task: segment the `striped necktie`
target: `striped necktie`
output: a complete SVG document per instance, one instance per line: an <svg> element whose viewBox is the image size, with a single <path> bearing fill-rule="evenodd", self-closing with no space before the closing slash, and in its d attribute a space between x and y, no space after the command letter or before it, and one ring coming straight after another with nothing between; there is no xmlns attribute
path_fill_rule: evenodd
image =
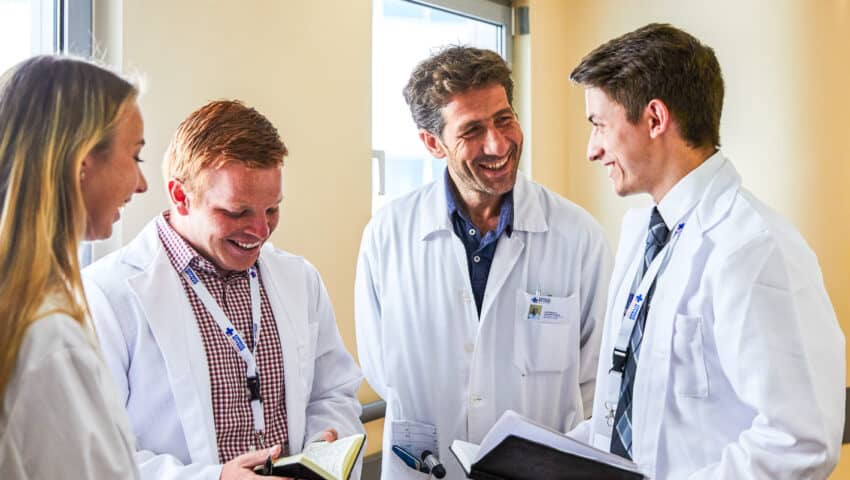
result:
<svg viewBox="0 0 850 480"><path fill-rule="evenodd" d="M636 320L630 338L624 373L622 380L619 399L614 419L614 427L611 440L611 452L628 459L632 459L632 425L631 420L633 387L643 334L650 303L655 287L654 280L647 293L645 303ZM663 248L669 238L669 230L666 226L657 208L653 207L645 247L643 267L640 274L641 278L648 268L652 261Z"/></svg>

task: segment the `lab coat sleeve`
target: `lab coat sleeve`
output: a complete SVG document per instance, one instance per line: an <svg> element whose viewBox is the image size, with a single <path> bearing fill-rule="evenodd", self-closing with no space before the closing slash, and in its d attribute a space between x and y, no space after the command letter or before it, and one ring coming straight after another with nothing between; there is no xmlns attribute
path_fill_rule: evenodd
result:
<svg viewBox="0 0 850 480"><path fill-rule="evenodd" d="M305 440L312 441L319 439L325 430L331 428L336 429L341 437L364 432L359 419L361 407L356 395L357 390L362 380L362 376L353 359L344 346L338 330L332 306L323 282L316 271L311 268L310 289L312 301L310 314L316 321L310 321L310 328L317 328L313 382L306 410L306 425Z"/></svg>
<svg viewBox="0 0 850 480"><path fill-rule="evenodd" d="M713 326L721 366L740 399L754 409L756 413L750 427L723 449L720 461L694 473L690 479L743 478L799 479L808 478L825 478L837 463L843 423L845 366L843 338L817 268L814 255L809 252L808 264L793 263L796 259L786 257L776 243L765 235L751 242L728 257L721 268L713 304L715 322Z"/></svg>
<svg viewBox="0 0 850 480"><path fill-rule="evenodd" d="M612 269L612 255L602 229L594 224L590 244L587 249L583 263L581 287L580 293L581 299L581 343L579 379L585 418L589 417L592 413L600 346L603 332L606 310L607 293Z"/></svg>
<svg viewBox="0 0 850 480"><path fill-rule="evenodd" d="M365 376L371 387L383 398L387 399L386 382L383 359L383 328L380 298L380 276L376 266L380 264L375 257L380 252L375 237L374 224L370 223L364 230L356 269L355 288L355 316L357 345L359 360Z"/></svg>
<svg viewBox="0 0 850 480"><path fill-rule="evenodd" d="M105 395L113 395L113 385L101 365L99 355L88 345L59 350L35 365L29 365L24 377L31 380L24 383L10 416L11 420L4 435L18 435L20 440L19 450L32 458L25 459L29 474L34 478L77 478L82 479L119 478L123 479L140 478L130 450L132 443L128 444L109 412L109 399ZM42 425L39 429L27 431L32 425Z"/></svg>
<svg viewBox="0 0 850 480"><path fill-rule="evenodd" d="M126 407L129 396L128 374L130 358L127 336L135 336L133 322L123 322L130 315L118 315L102 290L95 281L84 278L85 290L89 307L104 358L111 371L122 406ZM135 452L135 459L143 479L158 480L219 480L223 465L205 465L197 464L185 465L174 456L140 449ZM96 477L78 477L82 478L98 478Z"/></svg>

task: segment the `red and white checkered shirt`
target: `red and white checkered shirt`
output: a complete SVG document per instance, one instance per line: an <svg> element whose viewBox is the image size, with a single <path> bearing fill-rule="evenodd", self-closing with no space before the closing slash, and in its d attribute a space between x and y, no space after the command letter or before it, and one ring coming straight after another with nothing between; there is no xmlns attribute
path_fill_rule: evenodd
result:
<svg viewBox="0 0 850 480"><path fill-rule="evenodd" d="M257 443L246 380L246 365L182 274L186 266L191 266L237 330L241 333L253 352L252 324L250 290L247 272L233 272L223 271L203 257L168 224L169 211L157 219L158 235L171 263L178 273L198 324L205 349L209 368L212 405L220 462L224 463L254 448L262 448ZM282 354L276 322L258 269L261 298L261 322L259 344L255 352L265 420L265 447L282 444L286 453L288 439Z"/></svg>

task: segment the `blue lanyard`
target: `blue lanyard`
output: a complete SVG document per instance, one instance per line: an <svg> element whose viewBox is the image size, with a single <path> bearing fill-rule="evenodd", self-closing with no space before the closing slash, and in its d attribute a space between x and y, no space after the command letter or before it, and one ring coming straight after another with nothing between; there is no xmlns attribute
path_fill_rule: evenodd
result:
<svg viewBox="0 0 850 480"><path fill-rule="evenodd" d="M638 285L624 314L612 354L612 368L609 369L607 395L604 405L607 412L606 419L610 427L613 427L613 421L617 408L620 395L623 373L627 356L629 340L640 312L645 305L646 296L660 271L667 265L686 223L680 222L677 226L670 241L651 263Z"/></svg>
<svg viewBox="0 0 850 480"><path fill-rule="evenodd" d="M245 343L242 335L227 317L224 312L206 287L191 267L187 266L183 271L183 274L222 332L236 351L246 364L246 375L248 388L251 394L251 407L255 432L259 443L258 448L264 448L264 433L265 427L259 379L257 372L256 353L259 340L261 321L260 290L256 267L252 266L248 269L251 303L253 344L254 352L250 351Z"/></svg>

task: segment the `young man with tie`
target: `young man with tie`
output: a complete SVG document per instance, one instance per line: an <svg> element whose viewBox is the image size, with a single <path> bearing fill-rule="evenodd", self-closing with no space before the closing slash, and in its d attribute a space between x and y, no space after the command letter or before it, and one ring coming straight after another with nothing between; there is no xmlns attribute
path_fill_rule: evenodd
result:
<svg viewBox="0 0 850 480"><path fill-rule="evenodd" d="M617 195L650 194L655 206L629 211L624 218L608 300L592 418L571 433L592 445L634 460L647 476L658 479L770 478L774 479L825 478L837 463L843 429L845 364L844 339L827 295L815 255L794 227L741 186L741 179L732 164L719 149L719 132L724 86L719 64L712 49L687 33L668 25L652 24L605 43L587 55L570 75L572 80L586 87L586 113L592 127L587 149L588 159L605 165Z"/></svg>

